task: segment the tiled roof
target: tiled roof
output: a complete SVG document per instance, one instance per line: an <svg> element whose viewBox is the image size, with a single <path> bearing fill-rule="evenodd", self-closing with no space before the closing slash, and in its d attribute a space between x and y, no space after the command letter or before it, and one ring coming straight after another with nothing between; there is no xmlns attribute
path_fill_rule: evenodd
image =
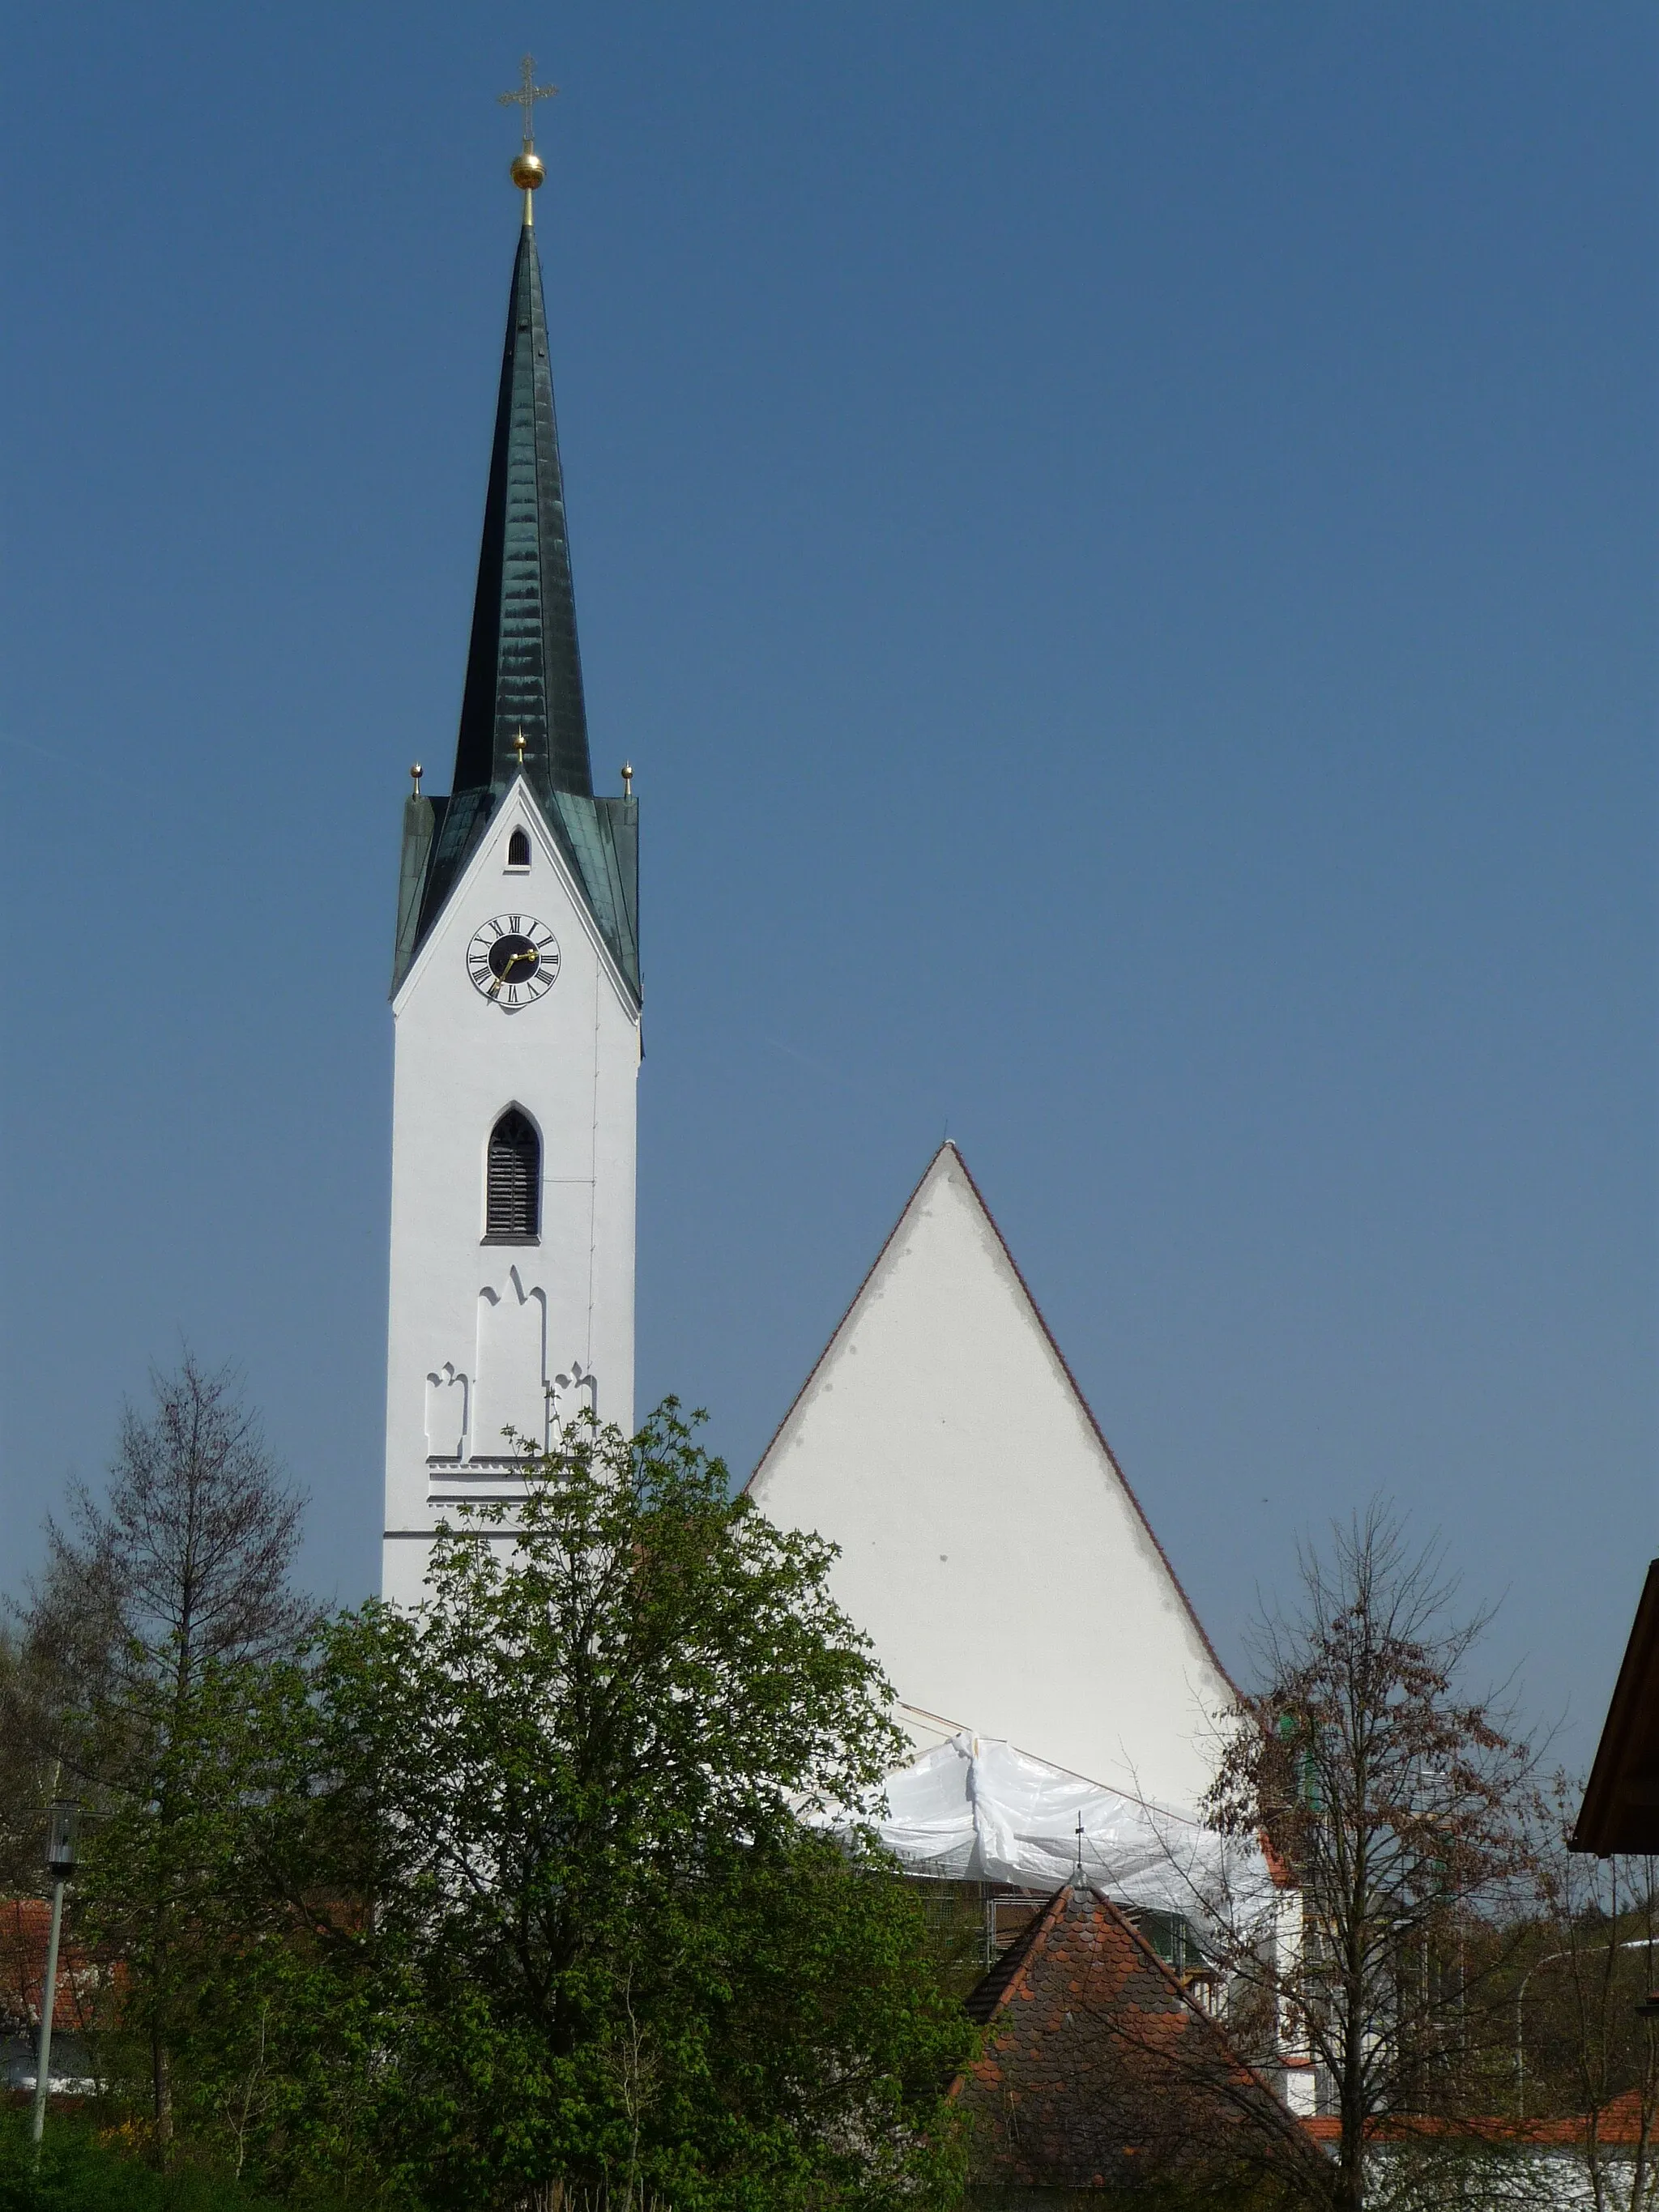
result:
<svg viewBox="0 0 1659 2212"><path fill-rule="evenodd" d="M1056 1893L1042 1910L1034 1915L965 2000L965 2008L976 2026L984 2027L989 2023L1054 1912L1063 1905L1070 1893L1064 1889Z"/></svg>
<svg viewBox="0 0 1659 2212"><path fill-rule="evenodd" d="M1545 2119L1522 2119L1501 2116L1476 2116L1456 2121L1402 2115L1396 2118L1377 2120L1367 2130L1369 2139L1378 2142L1455 2137L1480 2142L1547 2151L1583 2148L1589 2134L1589 2118L1581 2115ZM1641 2140L1641 2093L1634 2088L1610 2100L1597 2117L1596 2136L1602 2148L1618 2150L1633 2148ZM1340 2140L1340 2123L1335 2116L1322 2115L1301 2122L1309 2138L1323 2146L1333 2146ZM1651 2136L1659 2140L1659 2124L1653 2124Z"/></svg>
<svg viewBox="0 0 1659 2212"><path fill-rule="evenodd" d="M11 2033L39 2021L45 1962L52 1909L50 1904L38 1899L0 1898L0 2027ZM64 1929L60 1949L57 2021L65 2030L80 2023L86 2006L103 1978L98 1961L83 1948L70 1928Z"/></svg>
<svg viewBox="0 0 1659 2212"><path fill-rule="evenodd" d="M994 2187L1080 2189L1160 2180L1217 2180L1317 2157L1310 2141L1120 1910L1090 1891L1060 1890L969 1998L969 2012L986 2030L983 2049L954 2092L970 2124L975 2182Z"/></svg>

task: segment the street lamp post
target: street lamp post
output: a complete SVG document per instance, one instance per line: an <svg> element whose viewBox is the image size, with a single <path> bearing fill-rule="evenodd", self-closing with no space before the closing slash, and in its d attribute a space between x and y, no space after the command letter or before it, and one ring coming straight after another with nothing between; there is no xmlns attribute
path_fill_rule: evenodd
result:
<svg viewBox="0 0 1659 2212"><path fill-rule="evenodd" d="M51 2048L56 1996L64 1886L76 1863L79 1807L61 1800L50 1808L46 1864L54 1883L47 1957L41 2009L31 2131L33 2144L38 2148L42 2138L50 2079Z"/></svg>
<svg viewBox="0 0 1659 2212"><path fill-rule="evenodd" d="M1516 2053L1517 2118L1524 2118L1524 2059L1522 2002L1528 1984L1533 1974L1545 1966L1573 1954L1576 1947L1570 1947L1534 1961L1522 1978L1516 1997ZM1607 1948L1615 1950L1650 1948L1653 1939L1643 1937L1624 1941ZM1603 1947L1589 1947L1599 1950Z"/></svg>

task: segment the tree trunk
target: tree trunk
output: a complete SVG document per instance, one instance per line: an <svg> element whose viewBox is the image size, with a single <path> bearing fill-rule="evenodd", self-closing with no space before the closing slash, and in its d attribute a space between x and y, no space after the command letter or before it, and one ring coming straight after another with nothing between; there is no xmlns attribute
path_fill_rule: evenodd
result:
<svg viewBox="0 0 1659 2212"><path fill-rule="evenodd" d="M1364 2148L1363 2137L1352 2144L1345 2140L1340 2148L1337 2179L1336 2200L1341 2212L1364 2212L1366 2198L1366 2180L1364 2168Z"/></svg>
<svg viewBox="0 0 1659 2212"><path fill-rule="evenodd" d="M1368 2114L1359 2057L1351 2028L1348 2048L1342 2052L1342 2065L1339 2087L1340 2125L1334 2198L1342 2212L1363 2212L1366 2201L1366 2124Z"/></svg>
<svg viewBox="0 0 1659 2212"><path fill-rule="evenodd" d="M164 2172L169 2166L173 2129L173 2106L169 2055L159 2031L152 2031L152 2055L155 2140L159 2163Z"/></svg>

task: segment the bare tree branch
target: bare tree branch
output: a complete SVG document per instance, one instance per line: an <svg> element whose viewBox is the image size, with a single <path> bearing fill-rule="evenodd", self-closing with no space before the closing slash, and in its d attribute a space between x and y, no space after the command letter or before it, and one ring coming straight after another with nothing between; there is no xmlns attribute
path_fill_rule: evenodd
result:
<svg viewBox="0 0 1659 2212"><path fill-rule="evenodd" d="M258 1417L243 1404L234 1370L204 1370L186 1349L176 1374L152 1370L153 1407L147 1417L127 1407L106 1499L76 1488L67 1527L48 1521L48 1566L23 1613L29 1644L82 1698L187 1694L203 1668L216 1662L271 1657L302 1633L315 1611L289 1588L304 1502L281 1476L264 1443Z"/></svg>
<svg viewBox="0 0 1659 2212"><path fill-rule="evenodd" d="M1340 2123L1338 2202L1357 2212L1367 2200L1367 2142L1379 2119L1410 2115L1451 2130L1487 2092L1489 2057L1503 2038L1502 1968L1523 1926L1537 1831L1534 1753L1492 1698L1469 1696L1462 1678L1490 1615L1456 1613L1457 1584L1437 1544L1414 1549L1399 1518L1379 1504L1335 1532L1328 1554L1299 1551L1300 1604L1262 1620L1254 1642L1258 1690L1238 1707L1207 1808L1215 1827L1242 1843L1260 1838L1287 1880L1285 1925L1264 1929L1258 1905L1242 1915L1224 1896L1209 1901L1236 2006L1253 2002L1278 2056L1312 2058Z"/></svg>

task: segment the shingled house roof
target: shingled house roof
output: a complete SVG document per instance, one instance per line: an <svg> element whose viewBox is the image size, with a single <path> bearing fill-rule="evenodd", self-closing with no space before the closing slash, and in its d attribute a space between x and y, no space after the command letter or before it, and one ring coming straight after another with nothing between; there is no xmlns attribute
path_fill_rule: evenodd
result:
<svg viewBox="0 0 1659 2212"><path fill-rule="evenodd" d="M969 2122L974 2181L983 2189L1090 2189L1175 2180L1212 2181L1321 2159L1319 2151L1121 1911L1085 1887L1059 1890L967 2000L970 2014L987 2031L982 2051L953 2092Z"/></svg>
<svg viewBox="0 0 1659 2212"><path fill-rule="evenodd" d="M51 1905L40 1899L0 1899L0 2036L33 2029L40 2019ZM66 2033L84 2027L97 1992L109 1978L107 1969L70 1931L65 1931L59 1954L56 2022L58 2030Z"/></svg>

